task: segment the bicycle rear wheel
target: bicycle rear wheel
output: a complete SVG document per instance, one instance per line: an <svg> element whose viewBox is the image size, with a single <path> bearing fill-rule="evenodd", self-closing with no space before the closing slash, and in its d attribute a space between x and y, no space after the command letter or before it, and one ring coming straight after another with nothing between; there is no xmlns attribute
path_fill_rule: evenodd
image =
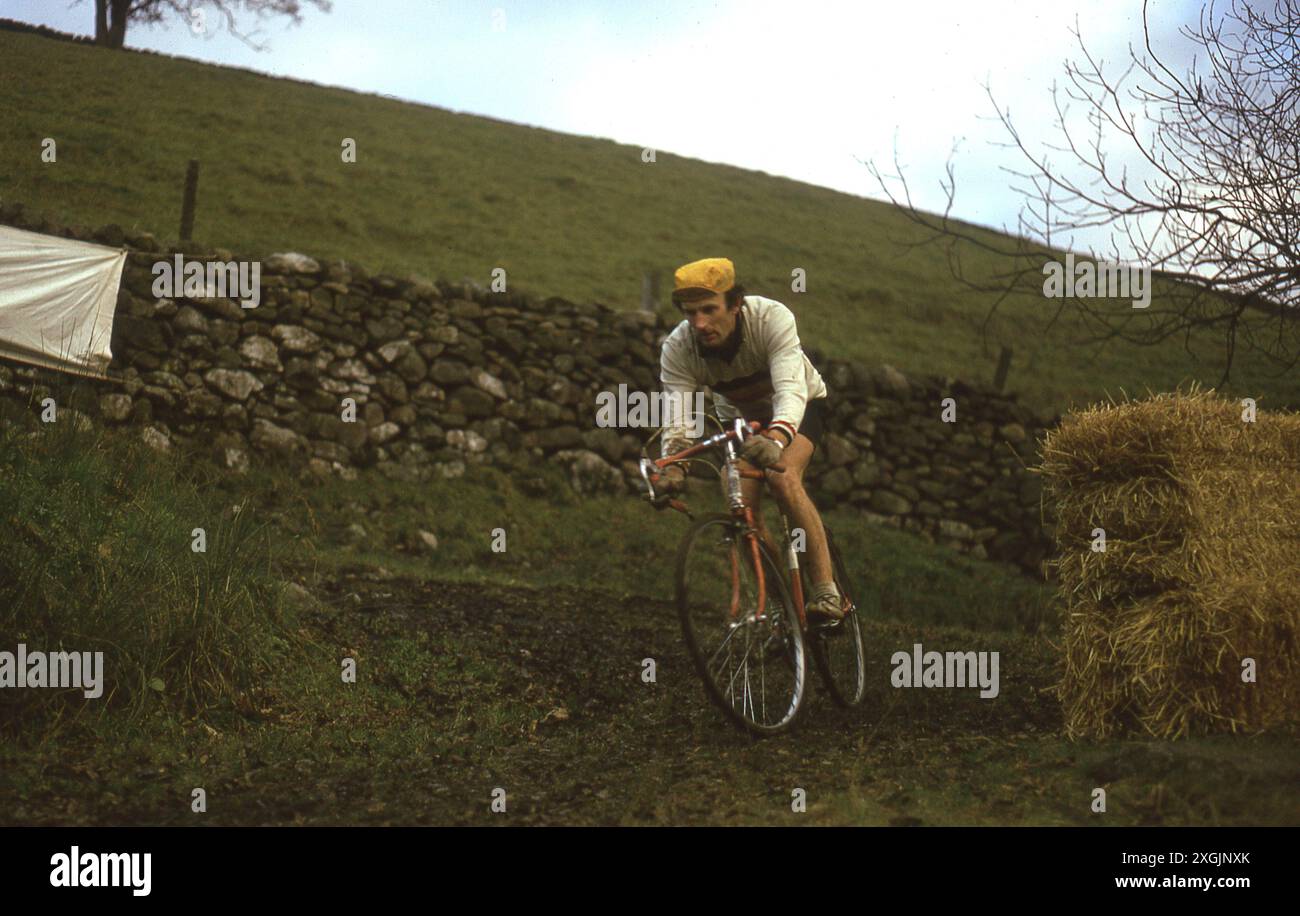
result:
<svg viewBox="0 0 1300 916"><path fill-rule="evenodd" d="M727 515L710 515L694 522L679 549L676 574L676 597L686 643L710 698L734 723L755 734L766 735L786 730L795 719L805 694L807 663L803 635L792 600L775 562L760 542L759 549L766 588L765 607L759 609L757 575L742 523Z"/></svg>
<svg viewBox="0 0 1300 916"><path fill-rule="evenodd" d="M846 614L839 624L829 629L815 629L810 632L809 643L815 665L822 680L835 702L842 706L851 707L860 704L865 694L865 654L857 606L857 596L847 574L847 570L828 527L826 533L835 584L846 607Z"/></svg>

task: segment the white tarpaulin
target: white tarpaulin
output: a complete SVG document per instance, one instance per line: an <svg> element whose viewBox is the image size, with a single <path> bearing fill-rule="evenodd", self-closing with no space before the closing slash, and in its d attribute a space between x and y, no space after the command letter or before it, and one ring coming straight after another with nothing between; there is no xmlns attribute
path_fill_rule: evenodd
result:
<svg viewBox="0 0 1300 916"><path fill-rule="evenodd" d="M0 226L0 356L60 370L104 376L111 359L110 340L119 284L127 253L123 250Z"/></svg>

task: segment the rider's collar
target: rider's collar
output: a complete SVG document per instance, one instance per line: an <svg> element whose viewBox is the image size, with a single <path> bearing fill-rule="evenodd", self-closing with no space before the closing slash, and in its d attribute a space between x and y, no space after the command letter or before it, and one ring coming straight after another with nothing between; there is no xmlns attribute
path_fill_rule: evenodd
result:
<svg viewBox="0 0 1300 916"><path fill-rule="evenodd" d="M742 342L743 333L744 309L743 304L737 311L737 321L732 333L717 350L704 351L705 357L719 359L728 363L732 362L738 353Z"/></svg>

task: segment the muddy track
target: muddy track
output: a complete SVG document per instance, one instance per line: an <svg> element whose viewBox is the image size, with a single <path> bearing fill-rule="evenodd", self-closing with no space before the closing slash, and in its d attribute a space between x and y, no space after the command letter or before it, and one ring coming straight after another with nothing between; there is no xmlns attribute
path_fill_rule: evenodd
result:
<svg viewBox="0 0 1300 916"><path fill-rule="evenodd" d="M1164 742L1137 740L1071 743L1062 739L1060 709L1051 691L1059 654L1044 637L867 620L868 693L862 708L844 711L831 703L812 674L809 700L792 732L758 741L737 730L709 703L685 649L673 603L580 589L557 590L433 583L397 578L359 567L320 578L296 571L315 599L300 620L309 641L291 668L256 693L257 716L230 714L214 724L168 720L142 725L116 745L74 740L12 756L3 771L18 791L0 818L23 824L483 824L1099 824L1089 804L1095 787L1105 785L1113 800L1112 824L1300 824L1295 798L1300 782L1300 734ZM891 655L920 641L927 650L998 651L1001 692L982 700L977 688L894 688ZM201 817L189 809L191 787L204 786L211 806ZM354 656L358 682L340 684L339 659ZM505 789L507 811L492 811L492 792ZM655 683L641 679L646 658L656 660ZM798 789L806 796L806 812L791 811Z"/></svg>
<svg viewBox="0 0 1300 916"><path fill-rule="evenodd" d="M501 729L494 747L447 753L407 768L410 778L428 780L437 798L427 813L437 823L490 823L483 800L495 785L507 788L511 823L691 823L751 817L756 806L789 813L792 787L803 787L812 800L856 786L869 793L938 758L956 764L966 755L1059 730L1059 709L1046 691L1054 677L1048 643L1007 634L966 634L954 645L954 631L921 631L898 623L868 624L868 697L861 709L836 708L817 684L792 733L759 741L742 734L709 704L683 644L674 606L670 602L619 598L589 590L547 591L508 587L429 584L358 573L316 586L316 592L337 611L320 625L339 639L357 627L372 633L399 627L423 630L440 644L465 647L466 654L507 674L498 688L535 712L525 728ZM982 701L974 690L891 688L889 655L918 641L937 648L1000 650L1002 657L1001 694ZM443 682L413 691L412 702L438 716L438 705L454 706L459 684ZM656 683L642 681L642 659L656 660Z"/></svg>

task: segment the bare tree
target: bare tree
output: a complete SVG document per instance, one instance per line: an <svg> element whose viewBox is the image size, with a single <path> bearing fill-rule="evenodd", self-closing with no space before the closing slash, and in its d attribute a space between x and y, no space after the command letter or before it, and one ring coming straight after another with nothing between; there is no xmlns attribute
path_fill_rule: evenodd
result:
<svg viewBox="0 0 1300 916"><path fill-rule="evenodd" d="M298 0L95 0L95 43L118 50L123 46L128 23L149 24L160 23L173 16L183 18L188 23L201 22L206 13L205 7L210 7L224 19L228 31L258 51L265 48L237 29L235 14L240 7L243 12L253 13L260 19L270 16L289 16L295 26L302 23L301 4ZM330 0L306 0L325 12L330 12L332 7Z"/></svg>
<svg viewBox="0 0 1300 916"><path fill-rule="evenodd" d="M1014 292L1043 294L1044 265L1059 260L1060 237L1101 226L1110 228L1110 261L1143 263L1163 279L1158 306L1146 310L1116 309L1097 299L1060 299L1052 323L1069 306L1083 318L1086 343L1119 339L1147 345L1209 327L1224 335L1223 383L1227 380L1238 348L1260 351L1285 373L1300 360L1300 0L1277 0L1271 7L1232 0L1230 10L1217 17L1213 3L1201 10L1197 26L1179 29L1197 52L1181 77L1153 51L1145 1L1142 56L1129 46L1130 63L1118 79L1112 79L1085 46L1077 22L1074 31L1084 60L1066 63L1067 98L1084 104L1089 128L1084 138L1072 134L1057 86L1051 90L1063 143L1047 147L1067 155L1075 175L1054 167L1046 156L1032 152L989 88L985 88L1011 141L1004 145L1018 150L1028 162L1026 170L1004 169L1017 179L1011 188L1025 197L1014 239L998 239L951 218L956 188L951 156L941 185L948 200L942 216L917 211L895 152L895 174L887 178L873 162L867 166L892 201L928 232L918 244L943 246L953 276L971 288L996 295L985 320L985 330L1000 304ZM1005 271L976 279L961 260L968 246L1004 257ZM1131 181L1127 164L1136 153L1136 167L1150 176ZM1130 153L1127 159L1112 156L1115 142ZM1138 103L1140 113L1126 110L1125 101ZM1196 57L1204 56L1205 73L1198 72ZM897 198L888 181L902 183ZM1132 75L1138 85L1125 89Z"/></svg>

